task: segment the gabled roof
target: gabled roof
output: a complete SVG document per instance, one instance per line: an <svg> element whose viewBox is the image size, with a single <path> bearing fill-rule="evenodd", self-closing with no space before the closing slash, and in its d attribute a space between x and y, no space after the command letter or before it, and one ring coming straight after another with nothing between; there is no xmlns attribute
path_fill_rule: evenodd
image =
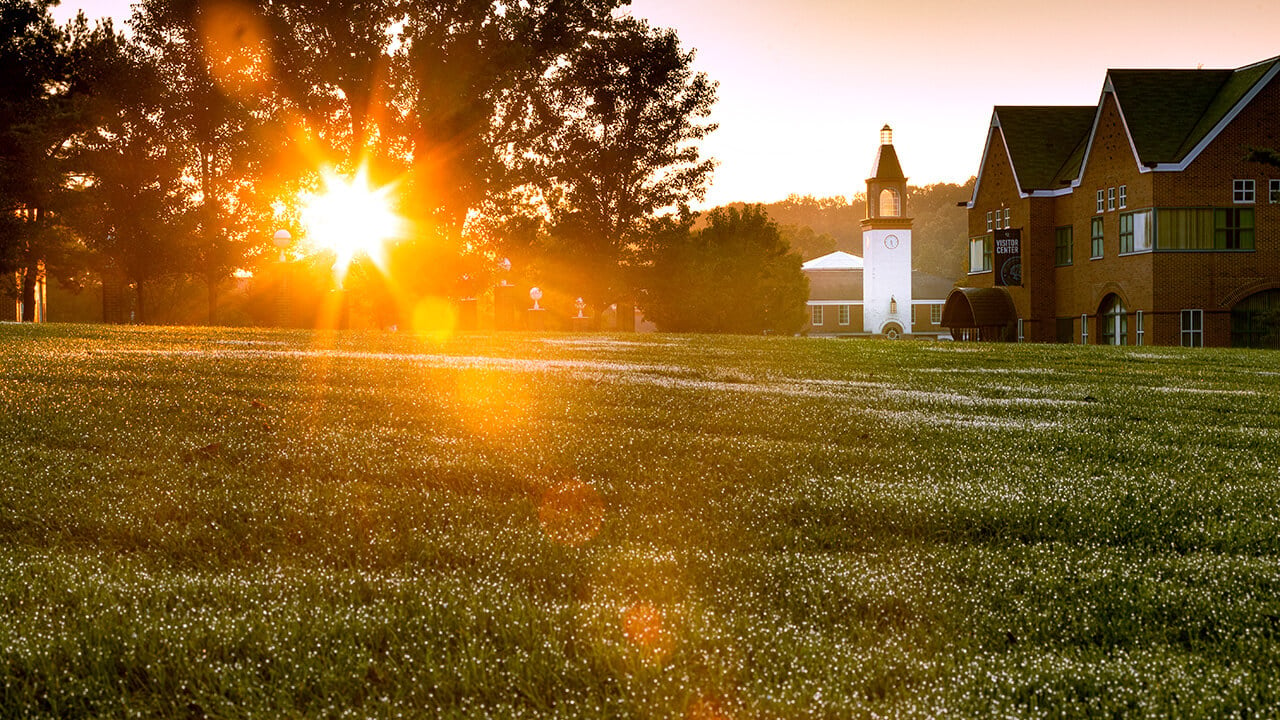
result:
<svg viewBox="0 0 1280 720"><path fill-rule="evenodd" d="M1115 98L1139 166L1142 170L1175 171L1184 169L1266 85L1280 73L1280 56L1234 70L1113 69L1108 72L1098 106L1086 107L996 106L990 128L1002 132L1021 194L1059 193L1077 185L1083 172L1083 165L1101 117L1102 104L1110 93ZM973 196L975 203L983 176L981 168ZM991 133L983 157L984 167L991 147Z"/></svg>
<svg viewBox="0 0 1280 720"><path fill-rule="evenodd" d="M849 303L861 303L864 297L863 288L864 272L860 269L843 272L821 272L808 275L809 281L809 301L839 301Z"/></svg>
<svg viewBox="0 0 1280 720"><path fill-rule="evenodd" d="M997 106L995 110L995 119L1001 129L1020 188L1024 191L1036 189L1057 190L1077 176L1083 159L1085 142L1093 123L1096 112L1096 106Z"/></svg>
<svg viewBox="0 0 1280 720"><path fill-rule="evenodd" d="M1109 84L1115 95L1141 164L1179 161L1179 151L1233 74L1232 70L1111 70L1108 74Z"/></svg>
<svg viewBox="0 0 1280 720"><path fill-rule="evenodd" d="M813 270L861 270L864 266L863 258L841 251L837 251L808 261L802 264L802 270L808 271Z"/></svg>
<svg viewBox="0 0 1280 720"><path fill-rule="evenodd" d="M1236 70L1222 86L1214 99L1179 149L1179 159L1185 158L1238 103L1280 62L1279 57Z"/></svg>

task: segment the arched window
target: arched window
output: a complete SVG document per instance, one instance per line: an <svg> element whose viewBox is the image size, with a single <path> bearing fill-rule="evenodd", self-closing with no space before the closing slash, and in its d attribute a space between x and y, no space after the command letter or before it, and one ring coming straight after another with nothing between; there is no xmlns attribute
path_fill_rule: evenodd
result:
<svg viewBox="0 0 1280 720"><path fill-rule="evenodd" d="M1254 294L1237 303L1231 310L1231 342L1233 347L1280 347L1280 289L1273 289Z"/></svg>
<svg viewBox="0 0 1280 720"><path fill-rule="evenodd" d="M1100 307L1098 318L1099 328L1099 344L1114 345L1127 345L1127 314L1122 301L1116 294L1111 294L1105 297Z"/></svg>
<svg viewBox="0 0 1280 720"><path fill-rule="evenodd" d="M901 212L900 201L898 193L893 188L886 188L881 192L879 202L880 217L899 217Z"/></svg>

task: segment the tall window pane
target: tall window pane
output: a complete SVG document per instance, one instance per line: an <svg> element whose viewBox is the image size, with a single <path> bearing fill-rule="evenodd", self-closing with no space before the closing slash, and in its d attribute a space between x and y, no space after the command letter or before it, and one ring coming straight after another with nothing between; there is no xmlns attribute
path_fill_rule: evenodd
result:
<svg viewBox="0 0 1280 720"><path fill-rule="evenodd" d="M1055 234L1055 266L1067 266L1072 264L1073 232L1072 226L1056 227Z"/></svg>

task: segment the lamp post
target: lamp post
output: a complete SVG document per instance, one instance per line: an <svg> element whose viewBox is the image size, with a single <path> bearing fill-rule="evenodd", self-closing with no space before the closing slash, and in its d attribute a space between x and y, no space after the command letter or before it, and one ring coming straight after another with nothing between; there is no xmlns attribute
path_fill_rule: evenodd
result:
<svg viewBox="0 0 1280 720"><path fill-rule="evenodd" d="M288 271L286 249L291 245L292 239L291 234L285 228L275 231L273 238L273 243L279 250L280 276L277 299L277 327L289 327L289 309L287 280L288 282Z"/></svg>
<svg viewBox="0 0 1280 720"><path fill-rule="evenodd" d="M286 260L285 250L291 245L292 237L288 230L280 229L275 232L273 238L273 242L280 251L279 261L283 264Z"/></svg>
<svg viewBox="0 0 1280 720"><path fill-rule="evenodd" d="M585 316L584 312L587 304L583 297L578 297L575 302L575 307L577 311L577 315L572 320L572 327L575 332L583 332L589 329L590 319Z"/></svg>
<svg viewBox="0 0 1280 720"><path fill-rule="evenodd" d="M526 325L527 329L534 331L542 331L545 327L545 310L539 306L539 302L543 296L543 291L537 287L532 287L529 292L529 297L533 302L533 306L526 311L527 320Z"/></svg>

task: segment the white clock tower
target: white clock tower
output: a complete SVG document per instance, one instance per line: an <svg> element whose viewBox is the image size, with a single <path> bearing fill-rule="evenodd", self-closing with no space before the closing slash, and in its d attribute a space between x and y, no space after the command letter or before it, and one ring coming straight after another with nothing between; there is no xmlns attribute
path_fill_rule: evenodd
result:
<svg viewBox="0 0 1280 720"><path fill-rule="evenodd" d="M867 186L867 218L862 221L864 273L863 282L863 328L865 332L896 338L911 333L912 281L912 266L911 219L905 216L906 180L893 145L891 128L886 124L881 131L881 141Z"/></svg>

